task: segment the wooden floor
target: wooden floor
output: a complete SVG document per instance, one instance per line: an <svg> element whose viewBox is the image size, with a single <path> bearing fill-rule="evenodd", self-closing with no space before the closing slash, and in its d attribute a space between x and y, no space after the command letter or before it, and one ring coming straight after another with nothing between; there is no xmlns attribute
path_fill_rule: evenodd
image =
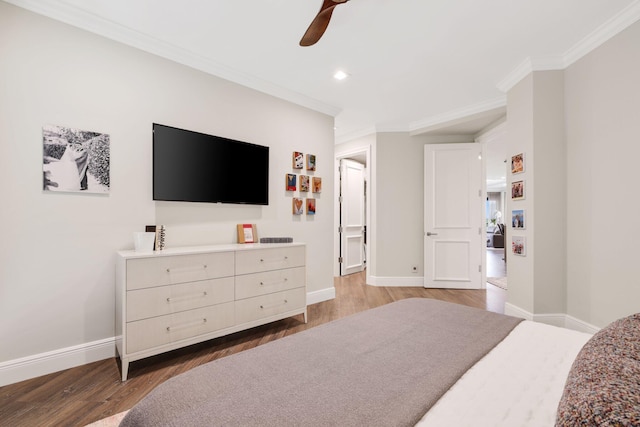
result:
<svg viewBox="0 0 640 427"><path fill-rule="evenodd" d="M25 381L0 388L0 426L83 426L98 420L129 409L160 383L191 368L348 315L395 301L412 297L432 298L466 305L502 313L507 292L488 284L486 290L453 290L393 287L374 287L365 285L364 273L335 279L336 299L308 306L308 323L304 324L301 315L157 356L131 363L129 371L129 380L122 384L117 359L113 358Z"/></svg>
<svg viewBox="0 0 640 427"><path fill-rule="evenodd" d="M504 256L505 256L504 249L487 248L486 253L487 277L507 277L507 267L506 262Z"/></svg>

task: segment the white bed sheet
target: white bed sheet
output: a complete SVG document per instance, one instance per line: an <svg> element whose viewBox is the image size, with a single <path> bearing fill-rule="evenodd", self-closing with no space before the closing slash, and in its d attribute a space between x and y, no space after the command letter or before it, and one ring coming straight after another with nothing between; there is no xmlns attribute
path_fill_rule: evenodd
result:
<svg viewBox="0 0 640 427"><path fill-rule="evenodd" d="M422 427L456 426L491 427L553 427L557 409L568 373L575 358L582 347L593 335L530 321L523 321L499 344L460 378L416 425Z"/></svg>

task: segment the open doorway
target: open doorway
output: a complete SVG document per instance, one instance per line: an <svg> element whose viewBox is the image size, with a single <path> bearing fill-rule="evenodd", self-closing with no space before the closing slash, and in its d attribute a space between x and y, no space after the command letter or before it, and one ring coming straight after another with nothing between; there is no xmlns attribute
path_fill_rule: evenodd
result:
<svg viewBox="0 0 640 427"><path fill-rule="evenodd" d="M507 184L506 180L507 174L506 153L506 139L505 124L503 123L481 138L484 145L486 188L485 215L485 229L486 277L488 287L492 285L503 290L507 290L507 268L508 228L510 216L508 212Z"/></svg>
<svg viewBox="0 0 640 427"><path fill-rule="evenodd" d="M366 271L365 279L368 283L369 272L366 267L369 256L369 234L370 202L368 198L370 151L369 146L336 155L336 192L337 198L335 216L335 222L337 227L336 244L336 276L342 276Z"/></svg>
<svg viewBox="0 0 640 427"><path fill-rule="evenodd" d="M504 215L506 204L505 196L507 192L501 191L487 191L486 205L485 209L486 213L486 253L487 281L488 283L506 290L507 286L506 241L506 227L504 219Z"/></svg>
<svg viewBox="0 0 640 427"><path fill-rule="evenodd" d="M340 276L347 275L364 271L366 264L366 230L367 226L365 214L366 188L365 165L358 161L350 159L340 159L340 180L339 185L340 191L338 199L339 211L339 225L338 229L340 244L339 260L340 266Z"/></svg>

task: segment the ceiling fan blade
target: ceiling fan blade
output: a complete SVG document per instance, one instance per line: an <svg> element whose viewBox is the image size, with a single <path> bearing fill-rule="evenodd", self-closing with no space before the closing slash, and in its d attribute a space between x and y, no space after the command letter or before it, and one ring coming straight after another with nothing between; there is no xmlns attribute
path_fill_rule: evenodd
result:
<svg viewBox="0 0 640 427"><path fill-rule="evenodd" d="M326 30L330 21L334 9L337 5L348 2L348 0L339 1L333 0L324 0L320 10L310 25L300 41L300 46L310 46L318 42Z"/></svg>

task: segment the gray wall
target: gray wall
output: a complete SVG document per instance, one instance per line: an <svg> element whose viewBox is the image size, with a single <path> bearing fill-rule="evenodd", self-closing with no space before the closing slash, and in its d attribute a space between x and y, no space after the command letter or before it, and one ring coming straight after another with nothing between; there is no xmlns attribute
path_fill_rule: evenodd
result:
<svg viewBox="0 0 640 427"><path fill-rule="evenodd" d="M510 248L513 236L523 236L526 240L526 256L516 256L508 249L507 257L509 285L508 302L531 313L565 313L566 278L566 252L565 234L566 226L566 180L565 163L563 71L548 71L534 73L522 80L508 94L507 122L508 160L514 154L525 153L525 169L523 173L515 174L508 173L509 190L508 205L508 217L513 209L524 209L527 222L525 230L508 229L507 247ZM512 200L510 194L511 182L523 180L525 184L525 200Z"/></svg>
<svg viewBox="0 0 640 427"><path fill-rule="evenodd" d="M421 284L424 276L424 154L424 144L472 142L468 136L431 136L421 135L413 136L405 132L389 132L376 134L376 161L373 165L372 173L375 177L375 187L372 189L376 202L371 208L376 214L374 239L371 243L371 249L375 254L374 265L369 267L374 269L372 281L387 285L402 285L413 286ZM414 273L411 268L418 265L418 271Z"/></svg>
<svg viewBox="0 0 640 427"><path fill-rule="evenodd" d="M407 133L379 133L377 137L377 160L375 173L377 180L376 193L379 201L375 209L376 215L376 277L405 277L410 276L423 277L423 189L424 151L423 144L419 143ZM419 272L412 273L413 265L419 266Z"/></svg>
<svg viewBox="0 0 640 427"><path fill-rule="evenodd" d="M566 93L567 173L567 312L574 317L602 326L619 317L640 311L640 282L638 271L640 256L640 228L634 224L640 209L640 201L635 187L639 181L636 161L640 156L640 21L567 68L565 77Z"/></svg>
<svg viewBox="0 0 640 427"><path fill-rule="evenodd" d="M0 249L0 363L105 339L114 339L114 255L117 250L133 248L132 233L147 224L164 223L167 227L167 246L236 242L235 224L247 222L257 223L259 236L287 236L308 243L308 291L314 294L333 289L333 118L229 82L0 2L0 157L4 160L0 171L2 242ZM263 207L153 202L151 194L151 124L156 122L270 146L270 206ZM53 124L106 133L111 137L111 192L107 196L42 192L42 125ZM318 160L315 175L323 178L323 191L318 197L316 217L292 217L291 195L284 191L285 173L290 172L292 151L316 154ZM238 173L252 173L239 163Z"/></svg>
<svg viewBox="0 0 640 427"><path fill-rule="evenodd" d="M635 265L640 257L640 248L636 243L640 235L637 226L620 226L627 215L633 216L640 206L631 189L638 180L633 161L640 152L637 140L640 133L640 49L640 23L636 23L562 71L537 71L520 81L508 94L508 138L512 154L523 151L527 154L525 174L510 177L524 178L527 185L526 200L511 203L510 208L525 208L527 212L527 229L517 233L527 236L528 254L525 258L508 255L509 290L507 302L535 315L565 314L599 328L618 318L640 311L640 293Z"/></svg>
<svg viewBox="0 0 640 427"><path fill-rule="evenodd" d="M534 140L533 155L529 165L533 173L528 175L533 185L529 194L533 199L533 214L532 231L534 243L532 257L535 262L533 272L535 284L534 313L564 313L566 304L565 278L566 272L566 158L564 123L564 71L534 72L534 100L533 107L534 129Z"/></svg>

